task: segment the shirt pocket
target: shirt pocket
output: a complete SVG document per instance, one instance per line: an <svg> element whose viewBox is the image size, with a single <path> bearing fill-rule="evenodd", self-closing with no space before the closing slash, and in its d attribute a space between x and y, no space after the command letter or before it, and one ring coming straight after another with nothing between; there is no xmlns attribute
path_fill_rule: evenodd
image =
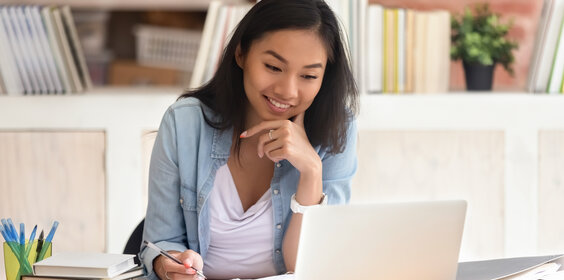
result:
<svg viewBox="0 0 564 280"><path fill-rule="evenodd" d="M198 223L197 200L197 196L196 192L189 187L183 185L181 188L180 197L180 203L183 210L184 219L186 224L187 238L189 245L190 249L195 249L194 245L198 243Z"/></svg>

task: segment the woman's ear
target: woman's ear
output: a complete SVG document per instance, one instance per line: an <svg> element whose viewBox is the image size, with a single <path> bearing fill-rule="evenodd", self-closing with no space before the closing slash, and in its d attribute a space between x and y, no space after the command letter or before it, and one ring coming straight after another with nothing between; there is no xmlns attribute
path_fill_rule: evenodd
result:
<svg viewBox="0 0 564 280"><path fill-rule="evenodd" d="M244 60L240 44L236 46L235 57L237 65L242 69L243 69L243 62Z"/></svg>

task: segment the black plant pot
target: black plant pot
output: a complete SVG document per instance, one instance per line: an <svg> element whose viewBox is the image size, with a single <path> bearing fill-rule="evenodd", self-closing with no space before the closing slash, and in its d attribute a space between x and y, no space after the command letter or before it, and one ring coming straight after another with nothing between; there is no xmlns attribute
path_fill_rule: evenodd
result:
<svg viewBox="0 0 564 280"><path fill-rule="evenodd" d="M489 91L492 89L493 73L496 64L488 65L483 65L475 63L471 63L463 62L464 72L465 70L466 85L468 91Z"/></svg>

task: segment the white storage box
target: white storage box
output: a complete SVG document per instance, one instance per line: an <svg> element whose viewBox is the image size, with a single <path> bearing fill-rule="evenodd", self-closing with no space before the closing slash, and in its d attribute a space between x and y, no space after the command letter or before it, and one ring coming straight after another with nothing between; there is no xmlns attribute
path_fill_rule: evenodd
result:
<svg viewBox="0 0 564 280"><path fill-rule="evenodd" d="M142 25L138 25L135 29L137 58L138 63L143 65L160 67L176 69L190 72L192 71L199 47L201 36L201 32L175 28L161 27Z"/></svg>

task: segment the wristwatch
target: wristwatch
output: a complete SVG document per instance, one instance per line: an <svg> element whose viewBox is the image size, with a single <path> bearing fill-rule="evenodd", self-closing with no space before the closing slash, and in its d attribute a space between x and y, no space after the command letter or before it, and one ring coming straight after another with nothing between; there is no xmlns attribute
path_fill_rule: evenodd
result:
<svg viewBox="0 0 564 280"><path fill-rule="evenodd" d="M295 198L295 194L292 195L291 200L290 207L293 213L298 213L303 214L307 209L315 207L322 205L327 205L328 196L324 193L322 193L323 197L321 202L319 204L308 206L304 206L298 203Z"/></svg>

